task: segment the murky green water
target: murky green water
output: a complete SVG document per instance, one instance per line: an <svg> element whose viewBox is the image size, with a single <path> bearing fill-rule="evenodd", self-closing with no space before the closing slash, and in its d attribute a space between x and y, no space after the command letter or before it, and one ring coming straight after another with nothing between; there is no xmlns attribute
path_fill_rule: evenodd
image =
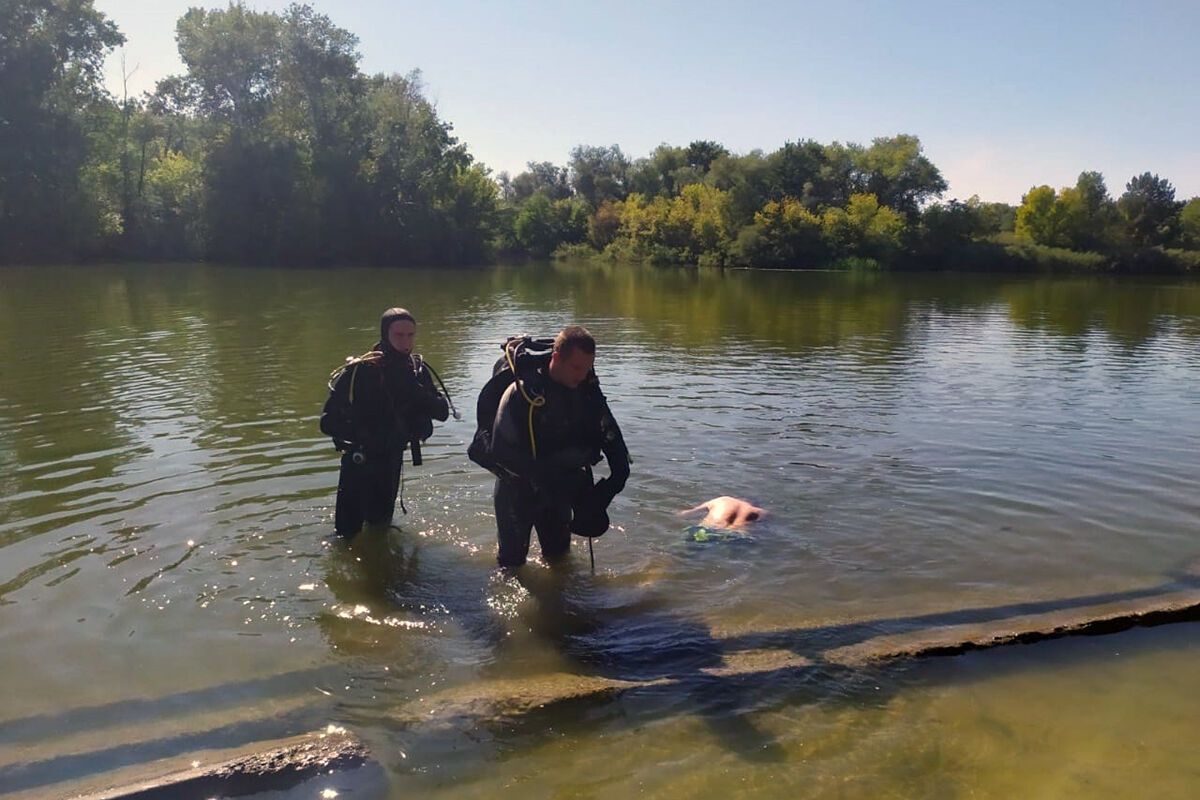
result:
<svg viewBox="0 0 1200 800"><path fill-rule="evenodd" d="M284 271L175 266L0 270L0 790L35 791L55 780L205 747L228 746L342 723L368 740L383 770L306 784L289 795L489 797L511 790L527 797L1196 797L1200 788L1194 750L1200 715L1200 623L970 654L881 670L791 669L725 679L701 672L769 629L798 654L852 639L858 622L1116 592L1171 581L1200 553L1200 285L1156 280L979 276L726 273L581 266L465 271ZM594 577L583 546L562 576L533 565L524 588L494 576L490 480L463 455L472 424L452 421L436 430L420 469L409 469L399 527L346 549L329 543L337 457L315 427L329 369L372 343L379 311L403 303L421 318L418 348L441 372L466 420L503 337L583 321L602 343L597 367L636 459L630 485L611 510L617 528L597 542ZM575 702L499 721L486 716L413 722L425 699L464 686L479 694L561 674L665 682L604 701ZM743 540L690 544L675 511L721 493L750 497L774 516Z"/></svg>

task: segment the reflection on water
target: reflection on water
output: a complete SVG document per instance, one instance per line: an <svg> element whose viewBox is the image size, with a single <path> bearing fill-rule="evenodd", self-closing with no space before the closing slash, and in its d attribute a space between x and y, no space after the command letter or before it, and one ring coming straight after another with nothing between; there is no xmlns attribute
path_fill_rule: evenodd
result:
<svg viewBox="0 0 1200 800"><path fill-rule="evenodd" d="M705 677L731 650L823 644L896 625L955 620L954 609L1014 609L1046 599L1131 593L1164 582L1200 553L1196 481L1200 462L1200 285L1159 280L938 275L748 273L561 264L473 271L297 271L137 266L8 269L0 279L0 786L37 787L57 774L79 774L187 748L293 733L334 720L363 734L390 776L391 792L492 796L497 786L602 797L756 792L765 796L1131 796L1151 770L1164 798L1200 784L1185 745L1184 710L1195 706L1197 629L1192 624L866 673L815 666L746 681ZM426 466L406 472L407 516L346 546L330 538L336 456L315 429L327 372L374 341L378 312L400 302L420 318L419 349L439 370L466 416L505 336L584 321L601 341L597 368L635 456L633 479L613 508L614 530L596 542L596 575L581 551L563 572L533 566L516 580L495 573L489 480L464 457L468 422L441 425L425 449ZM557 706L514 723L419 731L393 712L444 690L563 674L649 683L617 699ZM673 512L719 494L744 495L774 512L749 538L697 537ZM1103 737L1116 729L1145 744L1117 754Z"/></svg>

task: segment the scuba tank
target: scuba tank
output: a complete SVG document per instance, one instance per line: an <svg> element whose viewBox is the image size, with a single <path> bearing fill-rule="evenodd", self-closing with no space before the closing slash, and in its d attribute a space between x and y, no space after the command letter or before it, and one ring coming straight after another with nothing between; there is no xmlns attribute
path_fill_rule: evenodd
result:
<svg viewBox="0 0 1200 800"><path fill-rule="evenodd" d="M500 477L505 473L491 456L493 427L500 402L507 388L516 381L526 382L541 369L548 367L553 350L554 338L535 338L528 335L509 337L501 347L503 354L493 366L493 374L480 391L477 401L476 414L477 429L467 451L469 459Z"/></svg>

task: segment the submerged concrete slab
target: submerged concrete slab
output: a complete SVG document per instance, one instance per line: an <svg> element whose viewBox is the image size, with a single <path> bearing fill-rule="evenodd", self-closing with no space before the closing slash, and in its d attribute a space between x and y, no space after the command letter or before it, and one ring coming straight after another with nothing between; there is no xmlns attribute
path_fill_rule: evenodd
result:
<svg viewBox="0 0 1200 800"><path fill-rule="evenodd" d="M15 795L6 796L6 800L48 800L55 798L78 800L187 800L250 794L288 788L318 775L360 767L369 759L369 751L357 738L345 730L331 726L328 730L230 749L206 751L144 764L97 776L68 785L45 786Z"/></svg>
<svg viewBox="0 0 1200 800"><path fill-rule="evenodd" d="M410 723L449 722L463 718L489 718L498 720L542 710L552 705L587 699L600 700L617 696L631 689L668 684L669 680L631 681L566 673L553 673L522 678L490 680L446 690L417 700L404 706L396 712L395 718Z"/></svg>
<svg viewBox="0 0 1200 800"><path fill-rule="evenodd" d="M1100 604L1038 614L1025 615L983 623L958 625L879 636L851 645L836 648L823 653L826 662L847 666L858 666L889 660L947 655L1014 644L1024 644L1075 635L1096 635L1114 633L1138 626L1147 626L1200 619L1200 589L1190 589L1115 603Z"/></svg>
<svg viewBox="0 0 1200 800"><path fill-rule="evenodd" d="M395 715L400 721L413 724L452 723L466 718L478 720L511 718L573 702L611 700L633 690L693 686L707 680L765 680L784 671L817 668L856 668L893 660L951 655L973 650L1040 641L1067 636L1108 634L1131 628L1200 619L1200 587L1154 593L1107 603L1075 604L1064 602L1059 610L1033 614L1024 614L966 624L938 625L892 634L871 636L855 643L804 654L803 630L794 631L792 638L777 630L767 634L754 630L736 632L716 641L725 648L721 664L703 668L692 673L649 680L629 680L563 673L519 679L490 681L446 690L400 708ZM771 647L742 648L738 643L759 640L774 642Z"/></svg>

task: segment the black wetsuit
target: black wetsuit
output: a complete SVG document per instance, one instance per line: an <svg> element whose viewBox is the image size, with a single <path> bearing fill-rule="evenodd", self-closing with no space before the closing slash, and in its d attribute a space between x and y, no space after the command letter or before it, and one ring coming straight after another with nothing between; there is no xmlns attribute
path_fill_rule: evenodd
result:
<svg viewBox="0 0 1200 800"><path fill-rule="evenodd" d="M380 357L362 361L347 368L336 382L325 405L320 424L322 432L332 437L343 452L337 493L335 528L338 534L347 537L355 535L365 522L380 524L391 520L399 488L404 452L411 443L418 443L431 434L433 418L444 422L448 416L448 402L435 388L430 373L419 360L387 348Z"/></svg>
<svg viewBox="0 0 1200 800"><path fill-rule="evenodd" d="M572 508L586 491L601 495L605 506L624 486L629 474L629 455L621 433L597 383L590 380L571 390L547 377L544 368L524 378L526 392L544 397L544 404L533 409L533 440L530 436L530 405L517 382L508 387L500 402L493 427L492 456L501 469L493 492L499 539L498 560L501 567L516 567L526 562L532 528L536 528L543 557L552 561L570 551ZM599 462L602 452L609 464L611 476L599 482L593 492L591 467Z"/></svg>

